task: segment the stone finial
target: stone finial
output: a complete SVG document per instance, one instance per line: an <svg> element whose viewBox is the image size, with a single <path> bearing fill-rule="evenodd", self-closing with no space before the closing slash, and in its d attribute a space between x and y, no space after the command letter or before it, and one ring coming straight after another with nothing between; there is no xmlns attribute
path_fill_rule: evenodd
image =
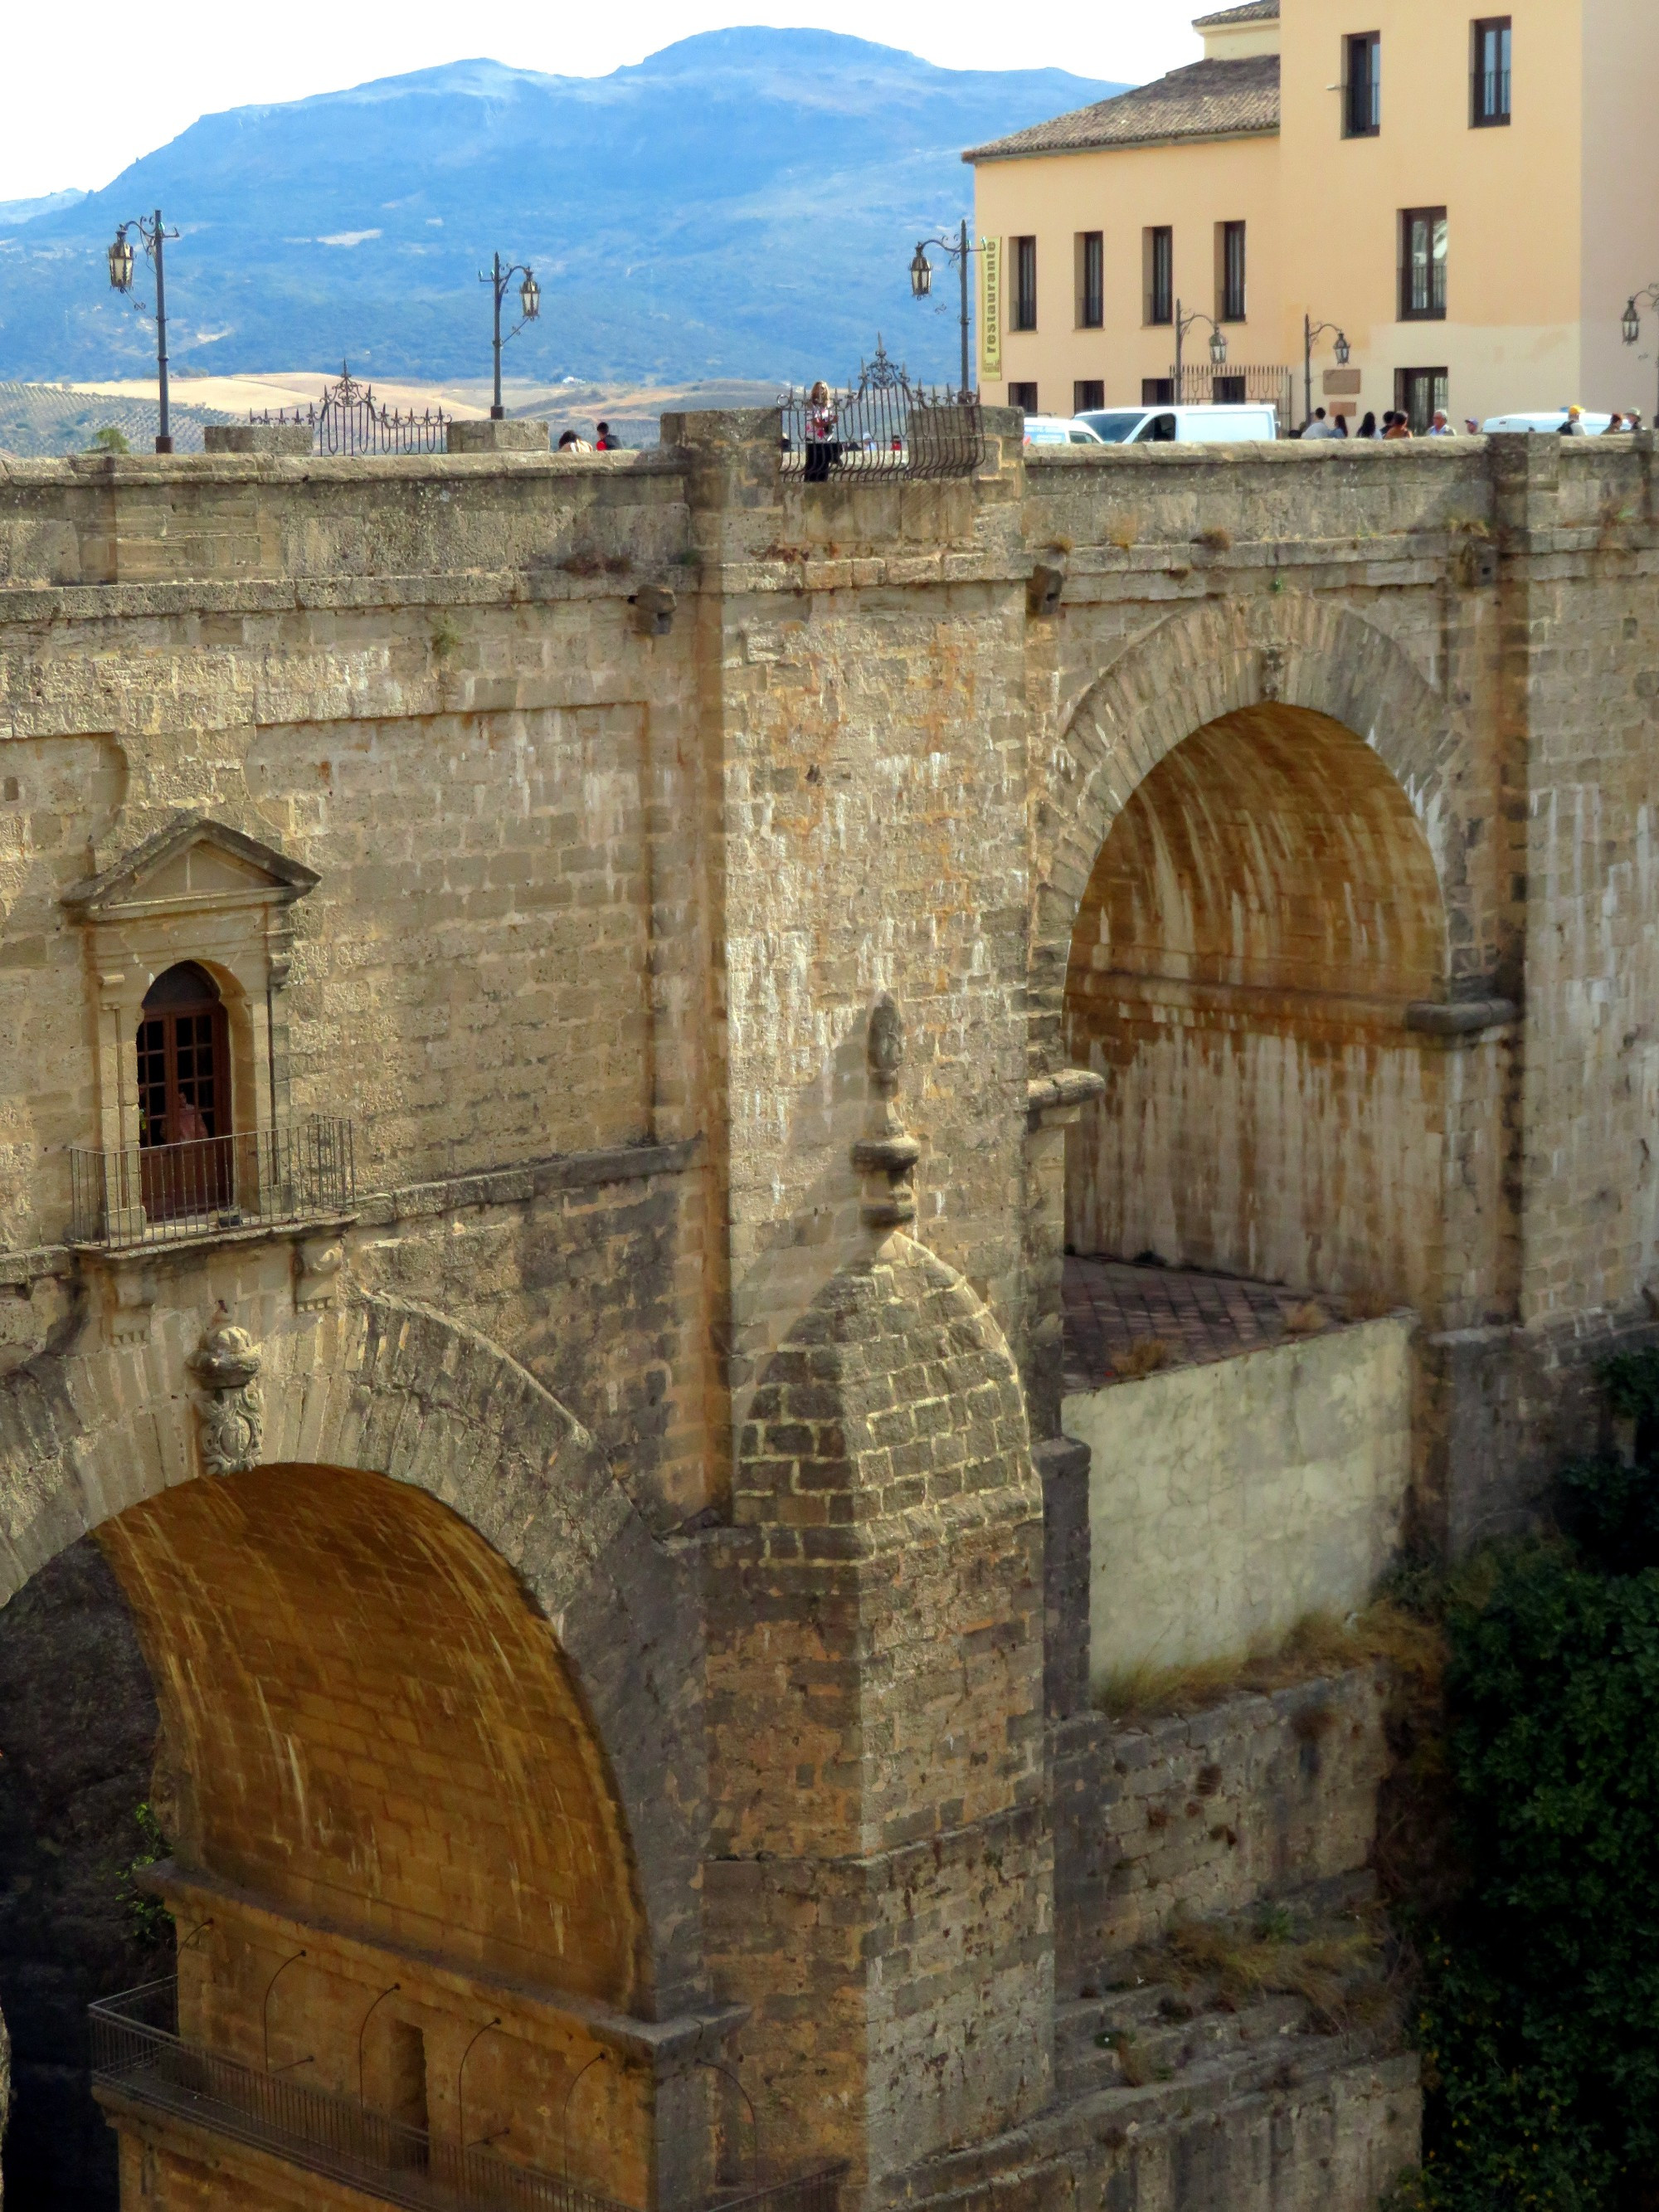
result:
<svg viewBox="0 0 1659 2212"><path fill-rule="evenodd" d="M921 1148L906 1131L895 1103L906 1054L906 1032L902 1012L890 996L884 993L871 1012L866 1035L866 1064L870 1094L866 1133L852 1147L853 1162L863 1179L862 1218L868 1227L884 1231L915 1219L916 1208L913 1179Z"/></svg>
<svg viewBox="0 0 1659 2212"><path fill-rule="evenodd" d="M222 1300L189 1364L204 1388L202 1450L204 1468L209 1474L225 1474L246 1471L258 1463L263 1444L263 1397L257 1381L262 1355L247 1332L232 1324Z"/></svg>

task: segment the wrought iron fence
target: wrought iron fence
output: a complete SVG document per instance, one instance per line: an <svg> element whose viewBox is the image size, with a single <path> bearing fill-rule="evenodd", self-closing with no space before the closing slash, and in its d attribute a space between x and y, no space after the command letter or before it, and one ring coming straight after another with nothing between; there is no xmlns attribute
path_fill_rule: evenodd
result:
<svg viewBox="0 0 1659 2212"><path fill-rule="evenodd" d="M126 2100L188 2121L207 2131L271 2153L293 2165L413 2212L454 2212L457 2207L498 2208L498 2212L630 2212L629 2209L539 2168L516 2165L485 2148L455 2146L370 2109L361 2102L183 2042L176 2032L176 1981L168 1978L90 2006L93 2082ZM723 2212L837 2212L838 2184L843 2166L797 2175L737 2199L720 2199Z"/></svg>
<svg viewBox="0 0 1659 2212"><path fill-rule="evenodd" d="M343 362L341 380L324 387L319 401L302 409L250 410L250 422L268 425L303 425L312 429L313 453L326 455L418 453L444 452L450 418L440 409L402 413L377 401L372 387L357 382Z"/></svg>
<svg viewBox="0 0 1659 2212"><path fill-rule="evenodd" d="M1206 361L1183 363L1176 403L1184 404L1266 403L1275 408L1279 436L1287 436L1295 423L1295 373L1287 366L1218 367Z"/></svg>
<svg viewBox="0 0 1659 2212"><path fill-rule="evenodd" d="M313 1116L296 1124L164 1145L129 1146L112 1151L71 1148L71 1243L101 1249L182 1242L220 1231L350 1212L356 1200L353 1124L346 1120Z"/></svg>
<svg viewBox="0 0 1659 2212"><path fill-rule="evenodd" d="M892 476L933 481L971 477L983 464L986 451L982 413L977 394L915 384L902 366L891 362L878 336L875 359L861 366L856 383L819 398L792 387L781 398L782 472L808 483Z"/></svg>

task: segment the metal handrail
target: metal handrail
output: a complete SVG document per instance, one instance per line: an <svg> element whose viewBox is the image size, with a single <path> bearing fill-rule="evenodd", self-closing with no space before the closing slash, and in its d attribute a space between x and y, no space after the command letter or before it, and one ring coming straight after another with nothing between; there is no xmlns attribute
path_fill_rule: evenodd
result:
<svg viewBox="0 0 1659 2212"><path fill-rule="evenodd" d="M104 1151L71 1147L71 1244L106 1250L179 1243L225 1231L349 1213L356 1203L354 1130L349 1120L313 1115L298 1123L160 1145L139 1145Z"/></svg>
<svg viewBox="0 0 1659 2212"><path fill-rule="evenodd" d="M493 2212L634 2212L631 2209L537 2167L515 2164L488 2148L451 2144L348 2098L298 2081L292 2074L271 2073L182 2040L176 2031L177 1980L168 1978L90 2005L93 2083L124 2100L174 2117L412 2212L457 2212L457 2207L491 2208ZM785 2178L757 2191L714 2198L723 2212L837 2212L841 2164Z"/></svg>

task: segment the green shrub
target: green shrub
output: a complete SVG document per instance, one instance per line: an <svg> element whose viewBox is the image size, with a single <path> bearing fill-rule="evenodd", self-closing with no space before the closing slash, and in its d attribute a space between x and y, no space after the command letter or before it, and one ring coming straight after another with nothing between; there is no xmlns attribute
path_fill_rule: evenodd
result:
<svg viewBox="0 0 1659 2212"><path fill-rule="evenodd" d="M1621 2212L1648 2204L1659 2164L1659 1565L1633 1563L1654 1530L1647 1469L1580 1462L1564 1486L1563 1515L1579 1540L1531 1544L1496 1556L1481 1595L1449 1606L1450 1760L1467 1888L1426 1947L1419 2030L1429 2099L1425 2173L1397 2203L1464 2212Z"/></svg>

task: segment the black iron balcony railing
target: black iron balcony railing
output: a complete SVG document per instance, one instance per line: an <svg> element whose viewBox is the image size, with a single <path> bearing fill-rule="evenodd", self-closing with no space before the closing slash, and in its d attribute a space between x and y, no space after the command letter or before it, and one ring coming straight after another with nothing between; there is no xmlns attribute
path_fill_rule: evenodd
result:
<svg viewBox="0 0 1659 2212"><path fill-rule="evenodd" d="M93 2083L122 2100L173 2118L413 2212L630 2212L628 2209L540 2169L514 2164L487 2148L454 2146L375 2112L358 2102L185 2043L175 2033L176 1982L168 1978L90 2006ZM720 2212L837 2212L840 2166L812 2171L744 2195L719 2194Z"/></svg>
<svg viewBox="0 0 1659 2212"><path fill-rule="evenodd" d="M353 1126L349 1121L313 1116L299 1123L157 1146L135 1146L110 1152L71 1148L71 1243L107 1249L187 1241L228 1230L337 1216L353 1212L356 1194Z"/></svg>

